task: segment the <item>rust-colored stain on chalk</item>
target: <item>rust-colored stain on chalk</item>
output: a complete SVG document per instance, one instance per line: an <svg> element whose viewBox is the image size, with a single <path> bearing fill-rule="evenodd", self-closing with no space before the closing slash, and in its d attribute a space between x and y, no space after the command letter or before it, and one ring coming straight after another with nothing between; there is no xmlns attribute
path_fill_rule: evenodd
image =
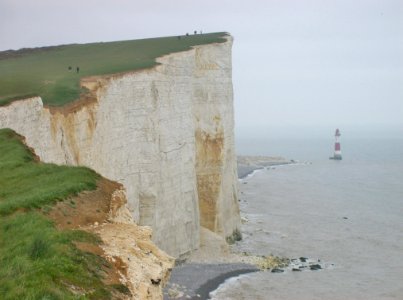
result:
<svg viewBox="0 0 403 300"><path fill-rule="evenodd" d="M197 187L198 192L200 216L201 226L205 227L213 231L217 231L217 202L220 196L222 176L221 171L223 153L224 137L222 129L218 129L215 133L208 133L198 129L195 134L196 144L196 165Z"/></svg>
<svg viewBox="0 0 403 300"><path fill-rule="evenodd" d="M81 81L83 87L87 88L87 93L81 95L79 100L70 103L61 107L47 107L50 114L50 119L51 135L55 144L59 147L58 142L64 153L69 153L72 157L73 161L66 161L66 163L75 164L79 165L81 163L80 158L80 154L82 146L82 142L80 138L86 141L91 141L95 131L97 122L96 119L96 114L98 107L98 91L102 91L102 83L99 79L89 78ZM79 133L83 134L84 131L86 136L78 136Z"/></svg>

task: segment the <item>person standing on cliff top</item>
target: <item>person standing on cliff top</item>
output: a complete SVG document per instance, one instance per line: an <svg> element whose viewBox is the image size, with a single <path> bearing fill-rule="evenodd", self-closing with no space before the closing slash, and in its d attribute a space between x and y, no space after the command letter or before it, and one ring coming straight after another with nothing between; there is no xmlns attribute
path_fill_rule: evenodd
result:
<svg viewBox="0 0 403 300"><path fill-rule="evenodd" d="M79 73L80 69L79 67L76 67L76 72Z"/></svg>

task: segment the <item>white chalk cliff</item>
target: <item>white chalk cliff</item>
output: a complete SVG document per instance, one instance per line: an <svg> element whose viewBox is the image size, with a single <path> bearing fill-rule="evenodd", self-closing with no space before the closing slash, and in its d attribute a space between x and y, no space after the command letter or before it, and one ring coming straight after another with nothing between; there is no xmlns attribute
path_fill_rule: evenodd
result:
<svg viewBox="0 0 403 300"><path fill-rule="evenodd" d="M127 191L128 207L138 225L149 225L153 230L153 241L162 249L172 256L181 257L198 248L200 225L225 237L230 236L241 225L237 197L237 176L234 143L234 124L231 56L232 38L227 36L227 42L195 46L190 50L171 54L158 58L159 65L152 68L119 74L82 79L82 85L91 90L91 95L67 106L59 108L44 107L40 97L19 100L0 108L0 128L11 128L26 138L26 142L44 162L62 164L88 166L107 178L122 183Z"/></svg>

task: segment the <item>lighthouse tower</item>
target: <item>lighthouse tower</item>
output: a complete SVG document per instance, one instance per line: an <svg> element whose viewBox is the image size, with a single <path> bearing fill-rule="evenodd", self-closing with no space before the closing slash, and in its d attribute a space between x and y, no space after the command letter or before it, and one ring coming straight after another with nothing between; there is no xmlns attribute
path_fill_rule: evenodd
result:
<svg viewBox="0 0 403 300"><path fill-rule="evenodd" d="M335 136L335 143L334 154L333 159L337 160L341 160L342 159L341 150L339 139L339 138L341 135L339 129L336 129Z"/></svg>

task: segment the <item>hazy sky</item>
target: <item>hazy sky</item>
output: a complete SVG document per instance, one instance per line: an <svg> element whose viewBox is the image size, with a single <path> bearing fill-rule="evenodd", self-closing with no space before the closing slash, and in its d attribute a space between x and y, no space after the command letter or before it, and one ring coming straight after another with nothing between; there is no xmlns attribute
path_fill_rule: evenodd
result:
<svg viewBox="0 0 403 300"><path fill-rule="evenodd" d="M305 134L308 129L314 134L321 135L340 127L343 132L358 132L364 128L372 128L376 134L383 135L386 129L390 135L399 134L403 138L403 0L337 0L329 1L281 0L275 1L251 0L247 1L193 0L148 1L122 0L109 1L99 0L73 0L65 1L43 0L0 0L0 50L49 45L130 39L181 34L198 30L205 32L228 31L234 36L233 59L233 80L234 84L237 136L244 136L254 134L274 136L284 133Z"/></svg>

